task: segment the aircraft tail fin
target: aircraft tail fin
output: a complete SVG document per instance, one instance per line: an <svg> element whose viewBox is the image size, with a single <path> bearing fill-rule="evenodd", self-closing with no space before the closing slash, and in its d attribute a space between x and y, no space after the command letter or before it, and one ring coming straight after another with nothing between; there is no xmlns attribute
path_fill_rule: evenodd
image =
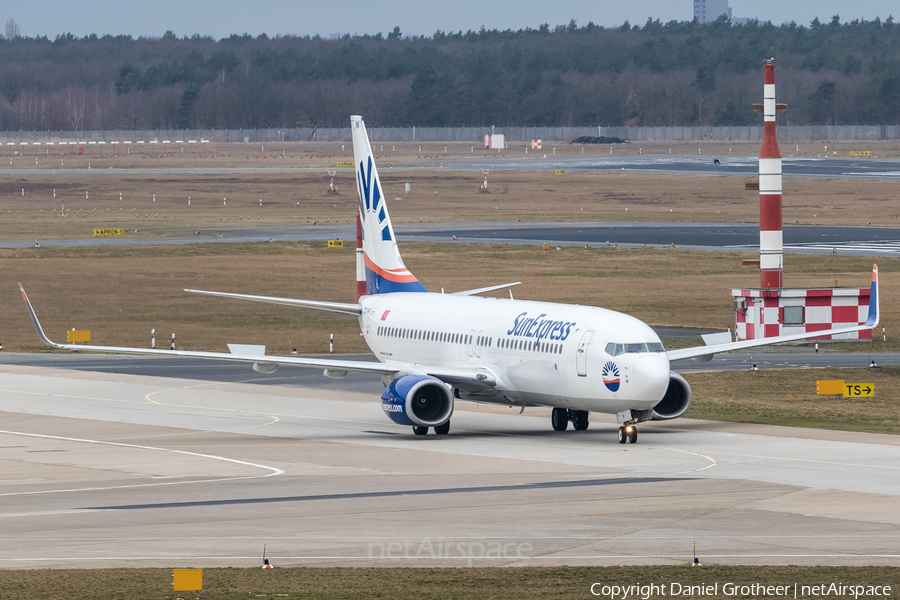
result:
<svg viewBox="0 0 900 600"><path fill-rule="evenodd" d="M351 116L351 127L359 203L360 217L362 222L364 259L366 278L366 294L374 294L400 292L424 292L428 291L405 266L399 252L373 155L362 116Z"/></svg>

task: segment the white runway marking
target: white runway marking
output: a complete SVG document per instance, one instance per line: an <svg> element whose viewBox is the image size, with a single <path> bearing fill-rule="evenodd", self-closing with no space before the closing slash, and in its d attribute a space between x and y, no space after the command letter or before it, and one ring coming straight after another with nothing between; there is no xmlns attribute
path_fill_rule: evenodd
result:
<svg viewBox="0 0 900 600"><path fill-rule="evenodd" d="M49 490L25 492L1 493L0 497L43 494L137 488L159 486L179 485L231 481L264 478L281 475L284 471L274 467L213 455L197 453L187 451L128 444L57 436L0 430L0 434L13 435L73 442L94 444L154 451L166 452L216 460L268 470L272 472L262 475L219 478L189 481L164 482L103 487L96 487L56 490Z"/></svg>
<svg viewBox="0 0 900 600"><path fill-rule="evenodd" d="M870 253L885 256L896 255L900 254L900 240L890 240L880 241L874 240L872 241L851 241L829 242L819 242L804 244L796 244L784 243L784 251L824 253L830 253L837 248L837 254L846 253ZM758 248L758 245L732 245L725 248L738 250Z"/></svg>
<svg viewBox="0 0 900 600"><path fill-rule="evenodd" d="M766 559L829 558L882 558L893 559L900 558L900 554L858 554L837 553L829 554L702 554L703 561L735 558L746 559ZM397 560L412 561L416 560L484 561L506 561L511 563L519 561L550 560L555 558L552 554L527 557L458 556L394 556L378 560L388 561ZM103 561L146 561L159 560L169 562L191 560L226 561L248 560L259 561L262 556L202 556L169 555L165 556L103 557ZM684 554L621 554L617 555L560 555L557 560L621 560L644 559L668 559L682 562L686 559ZM320 555L322 556L266 556L274 563L278 561L311 561L326 560L349 561L372 561L372 557L360 556ZM16 558L0 558L0 563L63 561L81 561L85 558L67 557L46 558L40 557L18 557Z"/></svg>

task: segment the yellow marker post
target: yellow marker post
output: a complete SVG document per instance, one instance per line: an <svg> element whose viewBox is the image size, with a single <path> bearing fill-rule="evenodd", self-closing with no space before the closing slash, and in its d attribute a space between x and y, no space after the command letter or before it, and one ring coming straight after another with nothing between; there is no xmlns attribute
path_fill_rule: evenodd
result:
<svg viewBox="0 0 900 600"><path fill-rule="evenodd" d="M844 393L844 380L818 380L816 383L816 391L817 395L838 395Z"/></svg>
<svg viewBox="0 0 900 600"><path fill-rule="evenodd" d="M198 592L202 590L202 569L175 569L173 572L173 591L177 592L184 591Z"/></svg>
<svg viewBox="0 0 900 600"><path fill-rule="evenodd" d="M343 248L343 241L341 240L328 240L327 245L327 247L332 248Z"/></svg>
<svg viewBox="0 0 900 600"><path fill-rule="evenodd" d="M843 397L874 397L874 383L845 383L843 390Z"/></svg>
<svg viewBox="0 0 900 600"><path fill-rule="evenodd" d="M91 330L76 330L67 330L67 343L84 342L91 342Z"/></svg>

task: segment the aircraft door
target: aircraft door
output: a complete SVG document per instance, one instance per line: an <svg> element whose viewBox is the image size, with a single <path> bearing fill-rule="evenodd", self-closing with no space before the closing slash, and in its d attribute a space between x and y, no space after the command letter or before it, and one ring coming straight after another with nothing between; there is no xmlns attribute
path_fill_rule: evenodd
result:
<svg viewBox="0 0 900 600"><path fill-rule="evenodd" d="M576 359L576 365L577 375L580 377L587 377L587 351L594 333L595 332L589 330L584 333L577 348Z"/></svg>
<svg viewBox="0 0 900 600"><path fill-rule="evenodd" d="M479 330L475 338L474 337L475 343L475 356L481 358L481 353L482 347L484 343L483 331Z"/></svg>

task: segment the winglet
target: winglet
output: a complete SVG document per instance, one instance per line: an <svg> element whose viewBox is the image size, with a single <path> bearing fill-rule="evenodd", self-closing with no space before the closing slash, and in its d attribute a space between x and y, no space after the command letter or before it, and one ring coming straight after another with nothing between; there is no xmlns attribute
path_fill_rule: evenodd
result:
<svg viewBox="0 0 900 600"><path fill-rule="evenodd" d="M865 325L873 328L877 326L880 320L880 297L878 293L878 269L877 264L873 264L871 289L868 316Z"/></svg>
<svg viewBox="0 0 900 600"><path fill-rule="evenodd" d="M51 341L45 334L33 308L21 283L18 283L19 288L25 301L28 312L36 331L37 335L41 342L46 345L61 349L65 347Z"/></svg>

